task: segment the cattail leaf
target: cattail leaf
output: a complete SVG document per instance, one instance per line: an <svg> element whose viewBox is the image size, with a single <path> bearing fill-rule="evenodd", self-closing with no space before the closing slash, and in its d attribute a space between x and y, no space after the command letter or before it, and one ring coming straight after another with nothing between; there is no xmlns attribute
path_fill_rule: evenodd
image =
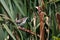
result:
<svg viewBox="0 0 60 40"><path fill-rule="evenodd" d="M6 24L3 24L4 27L11 37L15 40L17 39L13 36L13 35L11 31Z"/></svg>
<svg viewBox="0 0 60 40"><path fill-rule="evenodd" d="M19 5L16 0L13 0L15 4L23 16L25 16L25 13L24 13Z"/></svg>
<svg viewBox="0 0 60 40"><path fill-rule="evenodd" d="M5 9L12 20L14 20L12 15L9 9L4 0L0 0L1 3Z"/></svg>

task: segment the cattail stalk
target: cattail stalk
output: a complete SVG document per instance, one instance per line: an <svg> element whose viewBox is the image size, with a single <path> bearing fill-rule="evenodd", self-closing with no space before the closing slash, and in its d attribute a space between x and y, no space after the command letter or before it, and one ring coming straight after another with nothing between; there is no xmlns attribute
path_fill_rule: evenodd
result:
<svg viewBox="0 0 60 40"><path fill-rule="evenodd" d="M38 12L40 20L40 40L45 40L45 36L44 38L45 35L44 30L44 12L43 12L41 7L38 7Z"/></svg>
<svg viewBox="0 0 60 40"><path fill-rule="evenodd" d="M40 22L40 40L44 40L44 33L45 35L44 30L44 13L42 11L40 14L39 12Z"/></svg>
<svg viewBox="0 0 60 40"><path fill-rule="evenodd" d="M57 24L58 22L58 28L60 32L60 15L58 11L56 14Z"/></svg>

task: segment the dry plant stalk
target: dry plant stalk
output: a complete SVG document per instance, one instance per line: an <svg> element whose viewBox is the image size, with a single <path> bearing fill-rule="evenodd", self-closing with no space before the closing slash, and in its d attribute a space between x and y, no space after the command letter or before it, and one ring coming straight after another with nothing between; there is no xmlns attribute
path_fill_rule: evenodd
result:
<svg viewBox="0 0 60 40"><path fill-rule="evenodd" d="M45 36L44 29L44 12L40 10L43 8L39 7L38 8L38 12L40 20L40 40L45 40L44 34Z"/></svg>
<svg viewBox="0 0 60 40"><path fill-rule="evenodd" d="M30 33L30 34L38 36L39 37L40 37L38 33L37 35L36 34L30 30L23 28L20 26L16 27L20 30Z"/></svg>
<svg viewBox="0 0 60 40"><path fill-rule="evenodd" d="M12 32L13 34L16 38L16 40L20 40L19 36L15 30Z"/></svg>
<svg viewBox="0 0 60 40"><path fill-rule="evenodd" d="M58 11L56 14L56 16L58 24L58 28L60 31L60 15Z"/></svg>
<svg viewBox="0 0 60 40"><path fill-rule="evenodd" d="M45 35L44 30L44 13L42 12L39 14L40 18L40 37L41 35L40 40L44 40L44 33Z"/></svg>
<svg viewBox="0 0 60 40"><path fill-rule="evenodd" d="M42 4L42 6L38 9L40 9L39 12L40 24L40 40L45 40L45 36L44 27L44 12L42 11L45 7L44 6L44 0L41 0Z"/></svg>
<svg viewBox="0 0 60 40"><path fill-rule="evenodd" d="M44 40L44 33L45 35L44 30L44 13L42 11L40 14L39 12L40 22L40 40Z"/></svg>

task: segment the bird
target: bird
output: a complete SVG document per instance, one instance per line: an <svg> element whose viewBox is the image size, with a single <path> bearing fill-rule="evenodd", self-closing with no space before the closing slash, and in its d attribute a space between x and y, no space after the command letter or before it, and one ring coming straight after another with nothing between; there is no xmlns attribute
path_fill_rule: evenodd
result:
<svg viewBox="0 0 60 40"><path fill-rule="evenodd" d="M29 17L25 17L17 20L16 18L16 22L18 26L21 26L25 24L28 18Z"/></svg>

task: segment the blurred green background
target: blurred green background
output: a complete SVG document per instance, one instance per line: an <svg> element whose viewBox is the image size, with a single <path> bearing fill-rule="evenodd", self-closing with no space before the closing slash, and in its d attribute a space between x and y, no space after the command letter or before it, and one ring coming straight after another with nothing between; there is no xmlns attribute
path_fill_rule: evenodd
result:
<svg viewBox="0 0 60 40"><path fill-rule="evenodd" d="M39 26L40 26L39 15L38 15L38 10L36 9L36 6L41 6L42 7L43 4L42 4L42 0L0 0L0 40L40 40L40 38L36 36L38 34L40 34L40 29L39 29ZM49 39L48 40L60 40L60 32L57 27L58 27L57 19L56 19L56 14L58 12L60 13L60 0L43 0L44 1L44 8L43 8L43 12L45 12L46 13L46 16L44 16L44 19L46 16L49 16L49 20L48 21L50 22L48 24L49 25L49 28L51 31L49 31L49 33L50 35L49 35ZM25 24L22 25L22 28L24 28L30 30L35 33L35 35L33 35L28 32L26 32L24 30L23 31L22 30L20 30L17 28L19 26L16 24L16 18L18 18L19 17L19 20L20 18L28 17L28 19L26 20ZM19 14L17 15L17 14ZM17 17L17 16L19 16ZM45 21L47 21L45 20ZM52 32L51 32L52 31Z"/></svg>

